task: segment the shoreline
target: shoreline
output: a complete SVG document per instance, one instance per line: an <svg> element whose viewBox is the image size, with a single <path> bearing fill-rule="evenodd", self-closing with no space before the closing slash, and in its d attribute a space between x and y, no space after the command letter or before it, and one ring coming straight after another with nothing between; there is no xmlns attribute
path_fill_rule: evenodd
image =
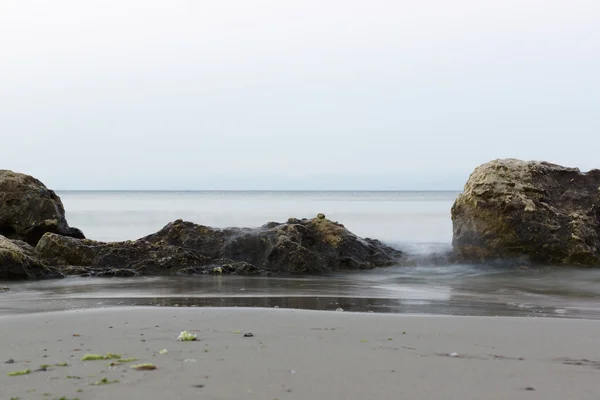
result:
<svg viewBox="0 0 600 400"><path fill-rule="evenodd" d="M241 306L168 306L146 305L111 305L96 307L80 307L65 309L33 310L28 310L17 313L5 314L0 314L0 323L2 319L17 318L26 319L32 317L72 315L83 313L89 314L96 313L110 313L140 311L165 311L184 312L226 312L230 311L243 312L249 312L300 313L320 315L329 315L334 314L363 317L372 316L382 316L393 318L470 319L489 319L494 320L498 319L517 320L527 319L540 320L583 321L592 321L600 323L600 319L596 318L577 316L566 316L559 314L525 315L478 315L422 313L385 312L369 311L359 311L327 309L309 309L285 307Z"/></svg>
<svg viewBox="0 0 600 400"><path fill-rule="evenodd" d="M599 399L600 359L596 350L600 347L600 321L536 317L494 317L391 314L260 308L116 307L0 316L0 376L0 398L41 399L55 398L104 399L124 398L149 400L170 398L249 399L398 399L567 399ZM114 353L139 360L123 364L117 360L80 361L86 353ZM199 336L197 342L177 342L177 337L184 330ZM132 364L153 363L158 369L151 371L137 371L130 368ZM33 372L23 376L6 376L12 372L27 369ZM46 363L46 371L35 371Z"/></svg>

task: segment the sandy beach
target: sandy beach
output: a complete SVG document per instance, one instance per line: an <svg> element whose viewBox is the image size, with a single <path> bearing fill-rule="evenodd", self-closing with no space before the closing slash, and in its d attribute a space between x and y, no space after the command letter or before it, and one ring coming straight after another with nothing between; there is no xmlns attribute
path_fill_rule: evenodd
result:
<svg viewBox="0 0 600 400"><path fill-rule="evenodd" d="M0 317L0 399L7 399L268 399L596 399L600 398L600 321L533 318L419 316L369 314L270 309L194 308L116 308L32 314ZM119 354L124 363L117 359L82 361L85 354ZM185 330L198 336L198 341L178 342L176 337ZM156 370L138 371L130 367L143 363L153 363ZM16 376L8 374L31 369L29 374Z"/></svg>

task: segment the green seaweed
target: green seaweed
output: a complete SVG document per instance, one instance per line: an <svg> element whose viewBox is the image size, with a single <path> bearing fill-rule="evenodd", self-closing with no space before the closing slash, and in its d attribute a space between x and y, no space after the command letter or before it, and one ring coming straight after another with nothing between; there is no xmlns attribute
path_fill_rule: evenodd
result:
<svg viewBox="0 0 600 400"><path fill-rule="evenodd" d="M107 355L93 354L87 354L83 357L82 357L81 361L90 361L103 360L116 359L120 359L121 355L110 353L105 354Z"/></svg>
<svg viewBox="0 0 600 400"><path fill-rule="evenodd" d="M68 365L68 363L66 362L62 362L55 364L55 366L60 367L67 367Z"/></svg>
<svg viewBox="0 0 600 400"><path fill-rule="evenodd" d="M98 381L95 382L91 385L106 385L116 383L120 382L117 380L111 380L113 381L107 380L109 379L105 377Z"/></svg>
<svg viewBox="0 0 600 400"><path fill-rule="evenodd" d="M125 358L117 360L117 362L122 363L126 363L133 362L139 360L136 358Z"/></svg>
<svg viewBox="0 0 600 400"><path fill-rule="evenodd" d="M182 331L179 336L178 335L177 341L195 341L197 340L197 336L194 334L190 333L186 331Z"/></svg>
<svg viewBox="0 0 600 400"><path fill-rule="evenodd" d="M29 369L24 369L26 370L16 371L15 371L7 373L7 376L11 376L11 377L15 376L19 376L26 375L31 373L31 370Z"/></svg>

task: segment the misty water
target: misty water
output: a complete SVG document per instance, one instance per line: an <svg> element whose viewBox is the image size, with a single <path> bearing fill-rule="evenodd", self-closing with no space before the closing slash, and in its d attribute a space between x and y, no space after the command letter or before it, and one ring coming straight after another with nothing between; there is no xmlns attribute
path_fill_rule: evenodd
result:
<svg viewBox="0 0 600 400"><path fill-rule="evenodd" d="M310 218L321 212L361 236L376 238L411 254L415 265L383 268L369 271L339 273L323 276L278 277L206 276L176 277L96 278L69 277L65 279L18 282L0 282L0 286L7 286L12 290L0 293L0 314L127 305L196 307L213 306L300 308L307 309L420 314L517 316L548 316L564 318L600 318L600 270L548 267L527 269L518 264L499 267L490 265L435 265L430 262L429 254L450 249L452 234L450 208L458 193L454 192L61 192L70 225L81 228L89 238L100 240L135 239L156 231L169 222L179 218L214 227L246 226L257 227L271 221L284 221L291 217Z"/></svg>

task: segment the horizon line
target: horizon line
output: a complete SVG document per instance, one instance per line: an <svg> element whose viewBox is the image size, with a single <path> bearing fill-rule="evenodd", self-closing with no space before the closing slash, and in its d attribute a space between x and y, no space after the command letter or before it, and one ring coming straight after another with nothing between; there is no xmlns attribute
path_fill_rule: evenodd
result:
<svg viewBox="0 0 600 400"><path fill-rule="evenodd" d="M447 192L451 193L464 191L461 189L380 189L52 189L56 192L342 192L340 193L349 192L411 192L415 193L420 192Z"/></svg>

